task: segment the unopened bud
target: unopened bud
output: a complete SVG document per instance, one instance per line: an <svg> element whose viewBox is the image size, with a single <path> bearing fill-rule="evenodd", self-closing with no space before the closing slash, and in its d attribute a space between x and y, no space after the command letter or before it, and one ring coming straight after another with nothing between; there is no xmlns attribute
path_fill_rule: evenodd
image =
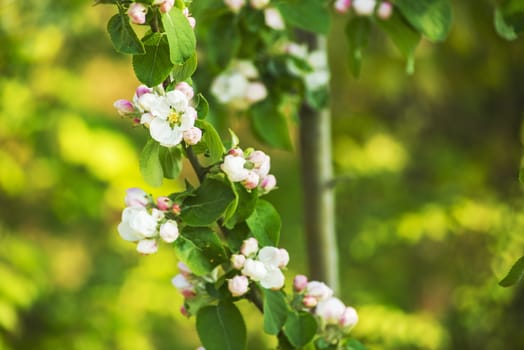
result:
<svg viewBox="0 0 524 350"><path fill-rule="evenodd" d="M343 14L347 13L347 12L351 6L351 0L338 0L334 3L334 7L337 12L341 14Z"/></svg>
<svg viewBox="0 0 524 350"><path fill-rule="evenodd" d="M240 249L241 253L245 256L248 257L256 254L258 250L258 242L256 238L251 237L245 240L244 240L242 245Z"/></svg>
<svg viewBox="0 0 524 350"><path fill-rule="evenodd" d="M247 277L242 275L238 275L228 280L228 288L232 295L235 297L243 295L249 290L249 281Z"/></svg>
<svg viewBox="0 0 524 350"><path fill-rule="evenodd" d="M129 8L127 13L130 18L131 22L135 24L144 24L146 20L146 17L147 9L143 4L139 3L132 3Z"/></svg>
<svg viewBox="0 0 524 350"><path fill-rule="evenodd" d="M380 4L377 11L377 15L380 19L385 20L389 19L391 17L393 10L393 5L389 2L385 1Z"/></svg>
<svg viewBox="0 0 524 350"><path fill-rule="evenodd" d="M368 16L372 15L376 5L376 0L353 0L353 8L355 11L357 15L364 16Z"/></svg>
<svg viewBox="0 0 524 350"><path fill-rule="evenodd" d="M113 105L117 110L120 115L124 116L126 115L134 112L134 107L133 103L127 100L123 99L118 99L120 100L115 101Z"/></svg>
<svg viewBox="0 0 524 350"><path fill-rule="evenodd" d="M245 188L249 190L253 189L257 187L260 179L259 175L255 172L253 171L249 171L247 177L243 182Z"/></svg>
<svg viewBox="0 0 524 350"><path fill-rule="evenodd" d="M184 307L186 306L181 306L180 309L181 314L186 317L189 317L190 316L186 308Z"/></svg>
<svg viewBox="0 0 524 350"><path fill-rule="evenodd" d="M263 191L265 193L269 192L275 188L276 186L276 180L275 176L270 174L263 178L261 182L260 183L260 187Z"/></svg>
<svg viewBox="0 0 524 350"><path fill-rule="evenodd" d="M188 100L191 100L194 96L194 91L193 87L186 82L180 82L175 86L175 90L177 90L181 92L186 96Z"/></svg>
<svg viewBox="0 0 524 350"><path fill-rule="evenodd" d="M241 270L243 267L246 260L246 258L244 255L238 254L233 254L231 257L231 263L233 268L239 270Z"/></svg>
<svg viewBox="0 0 524 350"><path fill-rule="evenodd" d="M171 208L172 202L170 198L165 196L161 196L157 198L157 206L159 210L165 211L169 210Z"/></svg>
<svg viewBox="0 0 524 350"><path fill-rule="evenodd" d="M237 157L243 156L243 151L241 149L237 148L233 148L228 151L228 155L231 155Z"/></svg>
<svg viewBox="0 0 524 350"><path fill-rule="evenodd" d="M298 292L302 292L307 286L308 282L308 278L304 275L296 275L293 281L293 286L295 291Z"/></svg>
<svg viewBox="0 0 524 350"><path fill-rule="evenodd" d="M174 5L174 0L165 0L160 4L159 8L162 13L166 13L169 12Z"/></svg>
<svg viewBox="0 0 524 350"><path fill-rule="evenodd" d="M139 241L136 248L139 253L145 255L149 255L157 252L158 251L158 247L157 242L155 239L144 239Z"/></svg>
<svg viewBox="0 0 524 350"><path fill-rule="evenodd" d="M143 95L148 93L152 93L153 90L150 88L144 85L139 85L141 86L138 86L135 92L135 96L136 98L140 98Z"/></svg>
<svg viewBox="0 0 524 350"><path fill-rule="evenodd" d="M228 8L229 7L234 13L238 13L243 6L245 5L245 0L224 0L224 2Z"/></svg>
<svg viewBox="0 0 524 350"><path fill-rule="evenodd" d="M317 299L311 296L309 296L305 295L302 301L303 305L307 308L312 308L316 306L317 304Z"/></svg>
<svg viewBox="0 0 524 350"><path fill-rule="evenodd" d="M183 138L186 144L189 145L194 145L201 141L202 135L202 130L196 127L193 127L183 132Z"/></svg>
<svg viewBox="0 0 524 350"><path fill-rule="evenodd" d="M171 243L175 241L179 236L179 231L178 226L176 221L172 220L168 220L160 226L159 233L160 237L167 243Z"/></svg>
<svg viewBox="0 0 524 350"><path fill-rule="evenodd" d="M285 29L285 24L283 19L279 11L275 8L266 8L264 11L264 16L266 25L271 28L277 30L281 30Z"/></svg>

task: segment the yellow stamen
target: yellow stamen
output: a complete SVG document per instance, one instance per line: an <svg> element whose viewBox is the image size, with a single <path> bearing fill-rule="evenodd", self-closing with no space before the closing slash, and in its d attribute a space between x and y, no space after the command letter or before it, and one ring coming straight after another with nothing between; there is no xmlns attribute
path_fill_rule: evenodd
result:
<svg viewBox="0 0 524 350"><path fill-rule="evenodd" d="M168 122L171 124L178 124L180 122L181 118L180 114L174 111L170 114L168 118Z"/></svg>

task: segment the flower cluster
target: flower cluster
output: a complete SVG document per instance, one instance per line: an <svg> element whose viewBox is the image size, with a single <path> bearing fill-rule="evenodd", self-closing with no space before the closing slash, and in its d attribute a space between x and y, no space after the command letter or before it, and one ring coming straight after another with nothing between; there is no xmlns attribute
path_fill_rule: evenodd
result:
<svg viewBox="0 0 524 350"><path fill-rule="evenodd" d="M274 175L269 174L270 168L270 157L263 152L258 150L248 149L244 152L239 148L232 148L224 158L224 162L220 166L223 171L231 182L241 182L244 187L248 190L252 190L257 188L264 194L274 189L276 185L276 179Z"/></svg>
<svg viewBox="0 0 524 350"><path fill-rule="evenodd" d="M247 109L251 105L266 98L267 94L267 90L264 84L257 79L259 75L257 69L250 61L240 60L232 62L231 66L215 78L212 83L210 91L217 99L221 104L227 104L236 109L241 110Z"/></svg>
<svg viewBox="0 0 524 350"><path fill-rule="evenodd" d="M341 300L333 296L333 290L324 283L317 281L308 281L307 277L303 275L297 275L294 279L293 287L295 294L295 300L298 300L305 309L315 314L319 320L322 329L329 339L329 341L334 341L346 334L355 326L358 321L358 315L356 311L353 307L346 306Z"/></svg>
<svg viewBox="0 0 524 350"><path fill-rule="evenodd" d="M241 273L228 280L228 289L234 297L241 296L248 292L250 281L259 282L263 288L277 290L281 289L284 285L285 280L281 269L287 266L289 259L289 255L286 249L266 246L259 250L258 241L253 237L244 240L240 250L240 254L233 254L231 257L231 264L233 268Z"/></svg>
<svg viewBox="0 0 524 350"><path fill-rule="evenodd" d="M127 13L132 23L137 24L142 24L146 23L146 16L148 11L148 7L144 4L140 2L133 2L129 7ZM152 6L157 6L161 13L165 13L169 12L174 5L175 1L173 0L153 0ZM184 8L183 13L187 19L192 28L194 28L196 24L195 18L190 15L188 8Z"/></svg>
<svg viewBox="0 0 524 350"><path fill-rule="evenodd" d="M195 108L190 105L194 94L193 88L184 81L175 86L173 90L166 92L162 86L151 88L142 85L137 88L132 101L120 99L115 102L114 106L122 116L128 116L133 118L136 122L144 125L149 128L151 137L165 147L172 147L178 145L184 140L186 144L193 145L199 142L202 136L202 131L194 125L197 118L197 112Z"/></svg>
<svg viewBox="0 0 524 350"><path fill-rule="evenodd" d="M388 1L382 1L377 7L377 0L336 0L334 4L335 10L339 13L344 14L348 12L352 7L356 15L361 16L369 16L373 15L376 9L376 15L381 19L385 20L391 17L393 9L392 3Z"/></svg>
<svg viewBox="0 0 524 350"><path fill-rule="evenodd" d="M250 0L249 3L252 8L260 10L264 10L265 24L269 27L276 30L281 30L285 29L285 24L283 19L278 9L269 6L270 0ZM225 5L232 11L237 14L246 4L246 0L224 0Z"/></svg>
<svg viewBox="0 0 524 350"><path fill-rule="evenodd" d="M126 207L123 211L121 222L118 226L118 231L121 237L126 241L137 242L137 251L142 254L154 254L158 249L158 237L167 243L172 243L179 237L179 231L177 222L169 217L180 213L180 209L178 205L172 203L170 199L166 197L158 197L156 203L153 202L153 198L141 189L137 188L128 189L125 199Z"/></svg>
<svg viewBox="0 0 524 350"><path fill-rule="evenodd" d="M312 69L306 71L302 66L298 66L292 59L287 62L287 67L291 74L302 78L308 90L312 91L320 89L327 86L330 78L326 52L322 50L317 50L309 52L306 45L301 45L292 42L285 44L284 52L295 59L303 61Z"/></svg>

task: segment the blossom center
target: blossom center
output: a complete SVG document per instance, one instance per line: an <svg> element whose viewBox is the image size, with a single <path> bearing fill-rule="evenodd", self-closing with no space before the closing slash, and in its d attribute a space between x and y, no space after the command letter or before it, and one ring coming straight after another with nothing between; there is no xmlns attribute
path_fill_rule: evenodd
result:
<svg viewBox="0 0 524 350"><path fill-rule="evenodd" d="M172 125L176 125L180 124L181 120L181 114L175 111L173 111L168 117L167 119L170 124Z"/></svg>

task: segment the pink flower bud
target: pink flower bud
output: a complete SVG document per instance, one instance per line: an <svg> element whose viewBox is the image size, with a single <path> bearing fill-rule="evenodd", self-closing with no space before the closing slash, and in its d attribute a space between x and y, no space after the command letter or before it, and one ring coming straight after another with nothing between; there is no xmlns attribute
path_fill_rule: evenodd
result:
<svg viewBox="0 0 524 350"><path fill-rule="evenodd" d="M149 199L146 192L139 188L129 188L126 192L125 203L127 207L146 207L149 203Z"/></svg>
<svg viewBox="0 0 524 350"><path fill-rule="evenodd" d="M249 289L249 281L247 277L242 275L238 275L228 280L228 288L231 293L234 297L237 297L245 294Z"/></svg>
<svg viewBox="0 0 524 350"><path fill-rule="evenodd" d="M296 275L293 282L293 286L295 291L300 293L301 292L307 287L308 282L308 278L304 275Z"/></svg>
<svg viewBox="0 0 524 350"><path fill-rule="evenodd" d="M257 173L253 171L249 171L246 178L243 182L244 187L249 190L253 189L257 187L260 179L259 175Z"/></svg>
<svg viewBox="0 0 524 350"><path fill-rule="evenodd" d="M157 252L158 248L157 241L153 239L144 239L139 241L136 248L139 253L145 255L149 255Z"/></svg>
<svg viewBox="0 0 524 350"><path fill-rule="evenodd" d="M178 226L176 221L172 220L168 220L160 226L159 233L160 237L167 243L171 243L173 242L178 238L179 234Z"/></svg>
<svg viewBox="0 0 524 350"><path fill-rule="evenodd" d="M143 95L148 93L152 93L153 90L150 88L144 85L139 85L141 86L138 86L135 92L135 96L136 98L140 98Z"/></svg>
<svg viewBox="0 0 524 350"><path fill-rule="evenodd" d="M228 155L231 155L237 157L243 156L243 151L241 149L237 148L233 148L228 151Z"/></svg>
<svg viewBox="0 0 524 350"><path fill-rule="evenodd" d="M231 263L233 268L239 270L241 270L243 267L246 260L246 258L244 255L238 254L233 254L231 257Z"/></svg>
<svg viewBox="0 0 524 350"><path fill-rule="evenodd" d="M256 254L258 250L258 242L255 238L251 237L245 240L244 240L242 245L240 249L240 251L244 256L248 257Z"/></svg>
<svg viewBox="0 0 524 350"><path fill-rule="evenodd" d="M188 100L191 100L194 96L194 91L193 87L186 82L180 82L182 83L178 83L175 87L175 90L177 90L181 92L186 96Z"/></svg>
<svg viewBox="0 0 524 350"><path fill-rule="evenodd" d="M174 5L174 0L165 0L160 4L159 8L161 12L165 13L169 12Z"/></svg>
<svg viewBox="0 0 524 350"><path fill-rule="evenodd" d="M391 17L393 10L393 5L390 3L385 1L380 4L377 11L377 15L380 19L385 20L389 19Z"/></svg>
<svg viewBox="0 0 524 350"><path fill-rule="evenodd" d="M351 0L338 0L334 3L334 7L337 12L341 14L343 14L347 13L347 12L351 6Z"/></svg>
<svg viewBox="0 0 524 350"><path fill-rule="evenodd" d="M260 183L260 188L264 191L262 192L267 193L274 189L276 186L276 180L275 176L270 174L263 178L261 182Z"/></svg>
<svg viewBox="0 0 524 350"><path fill-rule="evenodd" d="M130 18L131 22L135 24L144 24L146 20L146 17L147 9L143 4L139 3L134 3L130 5L130 6L127 13Z"/></svg>
<svg viewBox="0 0 524 350"><path fill-rule="evenodd" d="M302 301L303 305L307 308L312 308L316 306L317 304L317 299L311 296L309 296L305 295Z"/></svg>
<svg viewBox="0 0 524 350"><path fill-rule="evenodd" d="M177 274L171 281L174 287L176 287L186 298L189 297L195 296L195 292L194 287L184 274Z"/></svg>
<svg viewBox="0 0 524 350"><path fill-rule="evenodd" d="M124 99L120 99L116 101L115 101L113 105L117 110L120 115L124 116L127 114L133 113L134 111L134 105L129 101Z"/></svg>
<svg viewBox="0 0 524 350"><path fill-rule="evenodd" d="M343 327L345 332L347 332L353 328L358 322L358 315L356 311L353 307L346 307L343 314L339 320L339 323L341 327Z"/></svg>
<svg viewBox="0 0 524 350"><path fill-rule="evenodd" d="M157 206L159 210L165 211L169 210L171 208L172 202L170 198L165 196L161 196L157 198Z"/></svg>
<svg viewBox="0 0 524 350"><path fill-rule="evenodd" d="M202 130L196 127L193 127L183 132L183 138L186 144L190 145L194 145L198 143L201 140L202 136Z"/></svg>

